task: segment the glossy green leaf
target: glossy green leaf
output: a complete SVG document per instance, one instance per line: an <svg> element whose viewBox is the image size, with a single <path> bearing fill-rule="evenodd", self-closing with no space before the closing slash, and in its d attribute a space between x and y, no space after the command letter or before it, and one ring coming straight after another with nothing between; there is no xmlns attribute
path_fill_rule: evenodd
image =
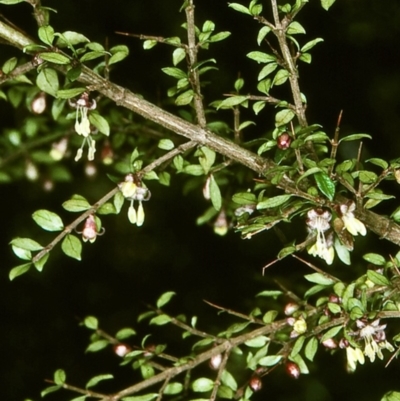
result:
<svg viewBox="0 0 400 401"><path fill-rule="evenodd" d="M175 104L179 106L187 105L191 103L193 99L194 95L194 93L192 89L191 89L184 92L177 97L175 101Z"/></svg>
<svg viewBox="0 0 400 401"><path fill-rule="evenodd" d="M47 231L61 231L64 227L64 226L60 217L56 214L52 212L47 210L42 209L34 212L32 216L33 220L42 228Z"/></svg>
<svg viewBox="0 0 400 401"><path fill-rule="evenodd" d="M125 397L121 400L124 401L151 401L159 396L159 394L157 393L151 393L149 394L141 395L139 396Z"/></svg>
<svg viewBox="0 0 400 401"><path fill-rule="evenodd" d="M80 58L80 62L85 62L90 61L96 59L100 57L104 57L106 53L105 51L91 51L86 53Z"/></svg>
<svg viewBox="0 0 400 401"><path fill-rule="evenodd" d="M262 42L266 36L271 30L271 28L267 26L263 26L260 30L257 37L257 41L258 45L261 45Z"/></svg>
<svg viewBox="0 0 400 401"><path fill-rule="evenodd" d="M269 75L274 71L275 71L278 66L278 64L274 62L273 62L264 66L258 75L257 79L260 81L265 78Z"/></svg>
<svg viewBox="0 0 400 401"><path fill-rule="evenodd" d="M38 251L43 249L44 247L37 242L31 239L27 238L23 238L17 237L19 238L14 238L10 243L10 244L20 248L25 249L31 251Z"/></svg>
<svg viewBox="0 0 400 401"><path fill-rule="evenodd" d="M221 209L222 203L222 199L220 190L218 185L213 175L210 175L210 195L211 201L215 209L218 211Z"/></svg>
<svg viewBox="0 0 400 401"><path fill-rule="evenodd" d="M267 63L274 62L276 61L276 57L273 55L258 51L254 51L247 54L247 57L258 62L259 63Z"/></svg>
<svg viewBox="0 0 400 401"><path fill-rule="evenodd" d="M293 21L288 27L286 32L288 35L301 34L305 34L306 32L304 28L299 22L295 21Z"/></svg>
<svg viewBox="0 0 400 401"><path fill-rule="evenodd" d="M76 97L80 95L87 90L85 89L87 88L81 87L77 88L72 88L68 89L58 90L56 96L60 99L70 99Z"/></svg>
<svg viewBox="0 0 400 401"><path fill-rule="evenodd" d="M90 123L96 127L101 133L107 136L109 136L110 132L110 127L108 121L96 111L91 111L89 115L89 119Z"/></svg>
<svg viewBox="0 0 400 401"><path fill-rule="evenodd" d="M82 244L80 240L75 236L71 234L68 234L64 239L62 242L61 247L64 253L68 256L75 259L80 260L81 260Z"/></svg>
<svg viewBox="0 0 400 401"><path fill-rule="evenodd" d="M91 41L88 38L81 34L73 31L66 31L58 35L58 38L56 42L57 47L63 48L64 47L69 47L74 46L81 43L87 43Z"/></svg>
<svg viewBox="0 0 400 401"><path fill-rule="evenodd" d="M316 337L311 337L307 343L304 350L304 354L307 359L312 362L317 351L318 347L318 341Z"/></svg>
<svg viewBox="0 0 400 401"><path fill-rule="evenodd" d="M266 290L256 294L256 297L271 297L276 300L279 296L283 294L283 292L278 290Z"/></svg>
<svg viewBox="0 0 400 401"><path fill-rule="evenodd" d="M39 88L46 93L47 93L55 97L56 97L59 87L59 83L58 76L55 70L50 68L43 68L39 73L37 76L36 83Z"/></svg>
<svg viewBox="0 0 400 401"><path fill-rule="evenodd" d="M363 259L372 264L379 266L384 266L386 263L386 261L384 257L378 254L374 253L368 253L363 256Z"/></svg>
<svg viewBox="0 0 400 401"><path fill-rule="evenodd" d="M62 388L62 386L58 386L60 385L56 386L51 386L40 392L42 398L43 397L46 395L56 391ZM1 3L1 0L0 1Z"/></svg>
<svg viewBox="0 0 400 401"><path fill-rule="evenodd" d="M12 249L15 255L19 258L23 260L31 260L32 258L32 256L31 251L24 249L18 247L14 245L12 245Z"/></svg>
<svg viewBox="0 0 400 401"><path fill-rule="evenodd" d="M169 382L165 388L163 393L167 395L175 395L180 393L183 391L183 387L182 383L176 382Z"/></svg>
<svg viewBox="0 0 400 401"><path fill-rule="evenodd" d="M42 42L50 46L52 46L52 45L54 38L54 30L51 26L47 25L46 25L39 27L38 34L39 37Z"/></svg>
<svg viewBox="0 0 400 401"><path fill-rule="evenodd" d="M72 212L79 212L83 211L88 210L91 206L87 200L82 196L77 194L72 196L70 200L65 201L62 205L65 210Z"/></svg>
<svg viewBox="0 0 400 401"><path fill-rule="evenodd" d="M301 52L303 53L307 52L317 44L324 41L323 40L322 38L317 38L308 42L301 48Z"/></svg>
<svg viewBox="0 0 400 401"><path fill-rule="evenodd" d="M214 382L210 379L203 377L205 378L200 378L195 380L192 384L192 387L193 391L198 392L206 392L212 390L214 386Z"/></svg>
<svg viewBox="0 0 400 401"><path fill-rule="evenodd" d="M87 316L84 320L84 322L83 322L85 326L86 327L93 330L97 330L98 326L98 320L96 317L92 316Z"/></svg>
<svg viewBox="0 0 400 401"><path fill-rule="evenodd" d="M173 64L174 66L178 65L181 61L185 59L186 55L186 53L184 49L182 48L178 48L174 50L172 58L173 58Z"/></svg>
<svg viewBox="0 0 400 401"><path fill-rule="evenodd" d="M303 335L297 338L293 347L291 351L290 356L292 358L296 357L300 352L302 349L305 342L306 337Z"/></svg>
<svg viewBox="0 0 400 401"><path fill-rule="evenodd" d="M160 149L167 150L172 150L174 147L174 143L169 139L163 139L159 141L158 146Z"/></svg>
<svg viewBox="0 0 400 401"><path fill-rule="evenodd" d="M226 370L225 369L222 373L221 378L222 383L233 390L234 391L236 391L238 387L237 383L232 374Z"/></svg>
<svg viewBox="0 0 400 401"><path fill-rule="evenodd" d="M162 314L163 315L159 315L151 319L149 324L154 325L158 325L158 326L167 324L172 321L171 320L171 319L168 315Z"/></svg>
<svg viewBox="0 0 400 401"><path fill-rule="evenodd" d="M228 7L232 8L236 11L246 14L251 15L249 9L242 5L237 3L228 3Z"/></svg>
<svg viewBox="0 0 400 401"><path fill-rule="evenodd" d="M248 97L246 96L231 96L229 97L228 97L221 102L217 108L218 109L223 108L221 109L225 109L233 107L239 105L248 100Z"/></svg>
<svg viewBox="0 0 400 401"><path fill-rule="evenodd" d="M269 338L265 336L259 336L257 337L256 337L246 341L245 344L246 345L249 347L260 348L264 346L265 346L266 343L269 342Z"/></svg>
<svg viewBox="0 0 400 401"><path fill-rule="evenodd" d="M325 332L320 341L323 342L326 340L333 338L342 330L343 326L337 326L333 327Z"/></svg>
<svg viewBox="0 0 400 401"><path fill-rule="evenodd" d="M50 254L48 253L46 253L39 259L34 262L33 263L37 271L41 272L42 271L44 266L48 259Z"/></svg>
<svg viewBox="0 0 400 401"><path fill-rule="evenodd" d="M391 391L387 393L381 398L381 401L400 401L400 392L395 391Z"/></svg>
<svg viewBox="0 0 400 401"><path fill-rule="evenodd" d="M275 126L278 127L282 126L287 124L294 118L295 114L292 110L288 109L283 109L276 114L275 119Z"/></svg>
<svg viewBox="0 0 400 401"><path fill-rule="evenodd" d="M62 54L55 52L43 52L41 53L40 54L40 58L45 61L47 61L54 64L58 64L62 65L69 64L71 60L66 56Z"/></svg>
<svg viewBox="0 0 400 401"><path fill-rule="evenodd" d="M382 274L377 272L378 271L371 270L367 270L367 278L375 284L382 286L388 286L390 285L390 281Z"/></svg>
<svg viewBox="0 0 400 401"><path fill-rule="evenodd" d="M19 265L11 269L11 270L9 273L9 277L10 281L14 280L17 277L25 273L29 270L32 265L32 263L24 263L26 264Z"/></svg>
<svg viewBox="0 0 400 401"><path fill-rule="evenodd" d="M123 340L137 334L135 330L131 328L123 328L118 331L115 336L118 340Z"/></svg>
<svg viewBox="0 0 400 401"><path fill-rule="evenodd" d="M291 197L293 195L279 195L265 200L263 200L257 204L257 210L261 210L270 208L274 208L282 205L288 201Z"/></svg>
<svg viewBox="0 0 400 401"><path fill-rule="evenodd" d="M61 369L58 369L54 374L54 383L57 385L62 385L65 383L66 377L65 371Z"/></svg>
<svg viewBox="0 0 400 401"><path fill-rule="evenodd" d="M268 324L273 322L277 316L278 315L278 311L274 310L269 310L264 314L262 319L264 323Z"/></svg>
<svg viewBox="0 0 400 401"><path fill-rule="evenodd" d="M244 205L255 204L257 201L256 197L253 193L247 192L243 192L241 193L237 193L232 196L232 201L240 205Z"/></svg>
<svg viewBox="0 0 400 401"><path fill-rule="evenodd" d="M259 365L264 366L273 366L280 362L281 358L282 360L282 355L270 355L264 357L259 360Z"/></svg>
<svg viewBox="0 0 400 401"><path fill-rule="evenodd" d="M86 352L97 352L107 347L109 344L108 340L103 339L92 342L86 349Z"/></svg>
<svg viewBox="0 0 400 401"><path fill-rule="evenodd" d="M336 0L321 0L321 4L324 9L328 11L331 6L333 5Z"/></svg>
<svg viewBox="0 0 400 401"><path fill-rule="evenodd" d="M323 172L319 172L314 175L317 185L319 189L329 200L333 201L333 199L335 195L335 185L334 183L327 174Z"/></svg>
<svg viewBox="0 0 400 401"><path fill-rule="evenodd" d="M327 286L332 285L336 282L334 280L320 273L311 273L313 274L308 274L304 276L305 279L310 282Z"/></svg>
<svg viewBox="0 0 400 401"><path fill-rule="evenodd" d="M125 59L129 54L129 49L127 46L123 45L118 45L110 49L110 53L112 54L108 61L108 65L111 65L119 62Z"/></svg>
<svg viewBox="0 0 400 401"><path fill-rule="evenodd" d="M158 42L155 40L145 40L143 43L143 48L146 50L148 50L152 48L156 45L157 45Z"/></svg>
<svg viewBox="0 0 400 401"><path fill-rule="evenodd" d="M348 141L352 141L361 139L365 138L370 139L372 139L371 135L362 133L358 134L355 134L349 135L340 139L339 141L339 145L342 142Z"/></svg>
<svg viewBox="0 0 400 401"><path fill-rule="evenodd" d="M3 64L2 69L3 73L7 75L8 74L12 72L15 68L17 66L18 60L16 57L13 57L9 59Z"/></svg>
<svg viewBox="0 0 400 401"><path fill-rule="evenodd" d="M159 297L156 304L157 306L157 308L161 308L168 303L172 298L172 297L176 295L176 293L172 291L168 291L170 292L166 292Z"/></svg>
<svg viewBox="0 0 400 401"><path fill-rule="evenodd" d="M187 78L187 74L182 70L178 68L174 67L164 67L166 68L162 68L162 70L164 73L177 79Z"/></svg>

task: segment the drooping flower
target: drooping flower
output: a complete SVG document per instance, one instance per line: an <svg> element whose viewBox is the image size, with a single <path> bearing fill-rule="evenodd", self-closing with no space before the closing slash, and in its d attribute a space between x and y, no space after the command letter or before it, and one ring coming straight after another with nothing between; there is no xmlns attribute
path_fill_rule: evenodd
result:
<svg viewBox="0 0 400 401"><path fill-rule="evenodd" d="M367 232L365 225L361 221L355 217L354 213L356 206L354 201L349 204L344 204L340 205L340 211L342 215L341 218L348 232L354 236L360 235L365 236Z"/></svg>
<svg viewBox="0 0 400 401"><path fill-rule="evenodd" d="M356 370L357 362L364 365L365 361L364 354L360 348L354 348L350 346L347 346L346 348L347 364L347 368L349 372L353 372Z"/></svg>
<svg viewBox="0 0 400 401"><path fill-rule="evenodd" d="M96 108L97 104L95 100L90 100L88 93L84 92L81 96L76 102L70 100L69 102L71 106L76 108L75 126L75 130L78 135L82 135L84 139L83 140L80 149L78 149L75 161L78 161L82 156L84 144L88 143L88 159L93 161L95 151L96 151L94 139L90 137L91 131L90 122L88 116L88 111Z"/></svg>
<svg viewBox="0 0 400 401"><path fill-rule="evenodd" d="M332 233L325 237L325 232L330 229L330 221L332 216L330 212L326 210L318 209L310 209L307 214L308 219L307 219L306 223L309 229L312 234L316 234L316 242L308 248L308 253L314 256L317 256L325 260L328 265L332 264L334 258L333 237Z"/></svg>
<svg viewBox="0 0 400 401"><path fill-rule="evenodd" d="M386 339L386 334L385 332L386 324L380 325L380 320L376 319L371 323L367 324L364 320L357 320L356 324L359 329L357 333L360 339L364 339L365 343L364 354L369 358L372 363L377 355L379 359L383 359L382 349L386 349L393 353L394 348Z"/></svg>
<svg viewBox="0 0 400 401"><path fill-rule="evenodd" d="M81 232L82 236L82 240L85 242L90 241L88 242L92 243L96 240L97 236L101 236L105 231L106 230L102 227L99 229L94 215L89 215L86 219L84 225L83 231Z"/></svg>
<svg viewBox="0 0 400 401"><path fill-rule="evenodd" d="M151 195L149 189L140 185L140 181L136 178L136 181L133 174L129 174L125 177L125 181L118 184L120 190L122 194L130 203L128 210L128 218L131 223L140 226L144 223L145 215L143 206L141 201L146 201L150 199ZM135 199L139 203L137 211L135 208L134 204Z"/></svg>

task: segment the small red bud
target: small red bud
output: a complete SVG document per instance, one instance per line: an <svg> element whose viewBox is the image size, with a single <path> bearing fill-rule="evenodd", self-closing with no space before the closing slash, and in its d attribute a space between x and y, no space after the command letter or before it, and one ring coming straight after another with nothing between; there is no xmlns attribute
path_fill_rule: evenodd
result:
<svg viewBox="0 0 400 401"><path fill-rule="evenodd" d="M260 390L261 390L262 386L262 382L259 376L252 376L252 377L249 382L249 387L250 387L252 391L256 392Z"/></svg>
<svg viewBox="0 0 400 401"><path fill-rule="evenodd" d="M286 373L291 377L295 379L298 379L300 375L300 371L299 367L296 363L292 362L287 362L286 366L285 367Z"/></svg>
<svg viewBox="0 0 400 401"><path fill-rule="evenodd" d="M331 294L329 297L329 302L334 303L338 303L336 304L340 303L340 298L335 294Z"/></svg>
<svg viewBox="0 0 400 401"><path fill-rule="evenodd" d="M348 347L349 345L349 341L347 339L343 338L341 340L340 338L339 344L339 348L344 349Z"/></svg>
<svg viewBox="0 0 400 401"><path fill-rule="evenodd" d="M292 139L288 133L286 131L279 136L277 138L277 147L280 149L285 150L289 148L291 143Z"/></svg>

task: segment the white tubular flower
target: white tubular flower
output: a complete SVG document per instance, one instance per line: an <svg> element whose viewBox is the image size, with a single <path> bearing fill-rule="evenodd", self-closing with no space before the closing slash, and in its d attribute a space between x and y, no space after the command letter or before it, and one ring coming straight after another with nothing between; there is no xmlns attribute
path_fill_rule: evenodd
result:
<svg viewBox="0 0 400 401"><path fill-rule="evenodd" d="M354 372L356 369L357 362L364 365L365 361L364 354L360 348L353 348L349 346L346 349L347 363L347 367L349 372Z"/></svg>
<svg viewBox="0 0 400 401"><path fill-rule="evenodd" d="M140 186L140 182L133 174L129 174L125 177L125 181L118 184L118 186L122 194L126 199L130 201L130 205L128 211L128 218L131 223L138 226L142 226L144 222L145 216L144 209L141 201L145 201L150 200L151 194L148 188ZM134 201L136 200L139 202L137 211L134 207Z"/></svg>
<svg viewBox="0 0 400 401"><path fill-rule="evenodd" d="M306 222L308 226L311 233L316 233L316 242L308 248L308 253L314 256L317 256L325 260L328 265L332 264L334 259L333 236L331 233L326 238L324 233L330 228L330 221L332 216L330 212L326 210L325 211L318 209L311 209L307 214L308 218Z"/></svg>
<svg viewBox="0 0 400 401"><path fill-rule="evenodd" d="M344 204L340 205L340 211L342 214L342 219L345 226L348 232L354 236L360 235L365 236L367 232L365 225L359 220L355 217L354 213L356 206L354 202L351 202L350 205Z"/></svg>
<svg viewBox="0 0 400 401"><path fill-rule="evenodd" d="M380 320L376 318L372 323L368 324L361 320L356 320L357 327L361 330L359 330L358 334L360 338L364 339L365 343L364 354L369 358L371 362L375 362L375 358L377 355L379 359L383 359L382 349L386 349L393 353L394 347L386 340L386 336L385 332L386 324L380 325Z"/></svg>

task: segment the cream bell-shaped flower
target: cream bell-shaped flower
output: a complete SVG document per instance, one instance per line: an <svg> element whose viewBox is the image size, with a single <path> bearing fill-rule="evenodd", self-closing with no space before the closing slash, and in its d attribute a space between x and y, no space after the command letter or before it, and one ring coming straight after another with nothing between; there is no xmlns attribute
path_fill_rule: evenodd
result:
<svg viewBox="0 0 400 401"><path fill-rule="evenodd" d="M316 242L308 248L308 253L314 256L317 256L325 260L328 265L332 264L334 259L333 236L331 232L328 236L325 236L325 232L330 229L330 221L332 216L330 212L326 210L318 209L312 209L308 211L307 216L308 217L306 223L311 234L316 234Z"/></svg>
<svg viewBox="0 0 400 401"><path fill-rule="evenodd" d="M130 205L128 209L128 218L131 223L141 227L144 223L145 215L143 206L142 201L146 201L150 199L151 194L148 188L141 186L138 178L135 183L135 178L133 174L129 174L125 177L125 181L118 184L120 190L122 194L126 199L130 201ZM139 205L137 211L134 206L134 201L138 201Z"/></svg>
<svg viewBox="0 0 400 401"><path fill-rule="evenodd" d="M345 204L340 205L340 211L342 215L341 218L348 232L354 236L360 235L365 236L367 232L365 225L361 221L355 217L354 212L356 207L355 202L351 202L349 205Z"/></svg>

